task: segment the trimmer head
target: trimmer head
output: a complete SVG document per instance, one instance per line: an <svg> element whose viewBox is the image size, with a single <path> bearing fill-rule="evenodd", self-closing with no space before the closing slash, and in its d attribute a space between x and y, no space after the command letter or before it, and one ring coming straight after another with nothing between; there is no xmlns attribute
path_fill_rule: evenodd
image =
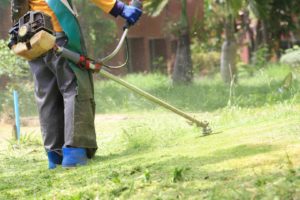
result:
<svg viewBox="0 0 300 200"><path fill-rule="evenodd" d="M205 136L209 135L213 133L211 127L210 129L209 125L208 123L206 127L203 127L202 132L203 136Z"/></svg>
<svg viewBox="0 0 300 200"><path fill-rule="evenodd" d="M197 126L198 128L202 128L202 132L203 136L207 136L213 133L211 127L209 126L209 122L205 121L199 121L195 118L193 118L193 121L187 121L188 124Z"/></svg>

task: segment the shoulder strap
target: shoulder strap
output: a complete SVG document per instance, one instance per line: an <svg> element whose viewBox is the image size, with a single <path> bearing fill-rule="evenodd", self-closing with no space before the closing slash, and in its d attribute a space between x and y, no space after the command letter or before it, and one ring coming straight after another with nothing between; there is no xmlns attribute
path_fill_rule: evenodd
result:
<svg viewBox="0 0 300 200"><path fill-rule="evenodd" d="M75 51L83 55L86 55L86 50L84 40L82 36L80 26L78 21L76 17L67 7L63 2L63 0L45 0L48 5L54 13L58 20L63 30L66 34L68 38L68 43L67 48L73 51ZM69 2L68 4L71 8L72 4L73 3Z"/></svg>
<svg viewBox="0 0 300 200"><path fill-rule="evenodd" d="M73 4L73 9L72 7L68 1L69 0L61 0L61 1L66 7L74 16L78 17L78 13L76 8Z"/></svg>

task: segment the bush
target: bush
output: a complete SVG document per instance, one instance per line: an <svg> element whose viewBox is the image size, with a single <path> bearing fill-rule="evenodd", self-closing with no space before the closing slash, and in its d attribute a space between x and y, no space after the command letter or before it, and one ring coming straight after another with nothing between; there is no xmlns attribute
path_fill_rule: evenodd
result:
<svg viewBox="0 0 300 200"><path fill-rule="evenodd" d="M33 95L28 95L28 93L33 91L33 87L30 83L30 76L29 69L27 61L16 56L10 50L7 46L8 41L0 40L0 85L0 104L1 118L11 118L10 115L12 114L13 102L12 94L13 90L17 90L19 92L20 102L20 111L24 113L25 112L30 114L36 114L36 109L33 109L32 103Z"/></svg>
<svg viewBox="0 0 300 200"><path fill-rule="evenodd" d="M267 46L262 46L264 47L261 47L254 52L251 59L252 59L251 62L257 69L260 69L266 67L268 65L268 61L270 56L269 50Z"/></svg>
<svg viewBox="0 0 300 200"><path fill-rule="evenodd" d="M19 78L29 77L29 73L28 66L27 62L19 57L15 56L12 52L7 46L8 41L0 40L0 59L1 57L0 64L0 76L6 76L10 78L15 80Z"/></svg>
<svg viewBox="0 0 300 200"><path fill-rule="evenodd" d="M282 57L281 56L280 62L286 64L287 64L293 67L300 67L300 49L299 47L295 47L292 49L288 49Z"/></svg>
<svg viewBox="0 0 300 200"><path fill-rule="evenodd" d="M220 59L220 52L217 52L213 51L211 52L205 52L193 53L192 58L194 66L194 69L195 71L200 73L200 75L210 75L215 73L219 71Z"/></svg>

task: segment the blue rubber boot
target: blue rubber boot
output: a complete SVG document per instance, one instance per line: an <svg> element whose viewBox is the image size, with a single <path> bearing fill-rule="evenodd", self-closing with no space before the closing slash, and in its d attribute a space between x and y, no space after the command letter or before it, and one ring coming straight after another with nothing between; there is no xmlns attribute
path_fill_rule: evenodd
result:
<svg viewBox="0 0 300 200"><path fill-rule="evenodd" d="M49 169L53 169L56 168L57 164L60 164L58 165L62 164L62 159L63 161L62 155L61 155L54 151L47 151L48 161L48 167Z"/></svg>
<svg viewBox="0 0 300 200"><path fill-rule="evenodd" d="M66 168L70 168L75 167L78 165L86 165L87 163L87 153L85 148L63 147L63 156L62 167Z"/></svg>

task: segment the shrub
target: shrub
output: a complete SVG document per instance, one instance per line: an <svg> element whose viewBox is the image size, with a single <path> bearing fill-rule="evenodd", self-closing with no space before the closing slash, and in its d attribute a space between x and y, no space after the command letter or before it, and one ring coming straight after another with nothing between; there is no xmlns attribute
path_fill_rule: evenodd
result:
<svg viewBox="0 0 300 200"><path fill-rule="evenodd" d="M26 61L14 55L7 46L7 41L1 40L0 41L0 59L1 57L0 64L0 76L6 76L14 79L28 77L29 75L28 65Z"/></svg>
<svg viewBox="0 0 300 200"><path fill-rule="evenodd" d="M280 62L286 64L287 64L293 67L300 67L300 49L299 47L295 47L292 49L288 49L282 57L281 56Z"/></svg>
<svg viewBox="0 0 300 200"><path fill-rule="evenodd" d="M220 52L212 51L210 52L203 52L193 53L192 58L194 66L194 70L200 73L200 75L210 75L215 73L219 71L220 59Z"/></svg>
<svg viewBox="0 0 300 200"><path fill-rule="evenodd" d="M257 69L263 68L267 66L268 65L268 61L270 56L269 50L267 46L262 46L264 47L261 47L254 52L251 59L251 63L256 66Z"/></svg>
<svg viewBox="0 0 300 200"><path fill-rule="evenodd" d="M1 117L6 117L10 118L12 111L13 105L12 94L13 90L18 90L20 97L20 111L22 112L26 110L26 113L35 114L35 109L32 109L32 103L33 95L28 98L28 91L33 91L33 86L29 83L30 77L29 68L27 62L23 59L14 55L7 46L8 41L0 40L0 59L1 57L0 64L0 87L2 90L0 94L0 105Z"/></svg>

